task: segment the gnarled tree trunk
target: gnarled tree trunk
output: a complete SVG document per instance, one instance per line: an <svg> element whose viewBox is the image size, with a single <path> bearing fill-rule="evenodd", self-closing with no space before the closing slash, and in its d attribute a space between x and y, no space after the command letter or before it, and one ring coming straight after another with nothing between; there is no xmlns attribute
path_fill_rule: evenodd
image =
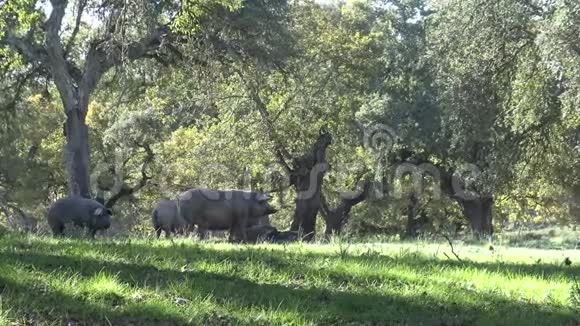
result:
<svg viewBox="0 0 580 326"><path fill-rule="evenodd" d="M349 215L352 208L366 199L369 193L371 184L370 182L366 182L363 187L362 191L352 196L342 196L340 204L334 209L330 209L324 197L321 198L321 212L325 219L326 224L325 235L327 239L334 234L336 235L340 235L344 227L348 222Z"/></svg>
<svg viewBox="0 0 580 326"><path fill-rule="evenodd" d="M417 237L417 231L422 227L429 223L429 220L424 211L422 210L418 196L414 193L412 193L409 199L409 203L407 207L407 223L405 231L405 237L413 239Z"/></svg>
<svg viewBox="0 0 580 326"><path fill-rule="evenodd" d="M477 197L466 199L458 198L456 199L460 206L464 215L470 223L473 234L479 237L493 234L492 214L493 200L493 196L477 196Z"/></svg>
<svg viewBox="0 0 580 326"><path fill-rule="evenodd" d="M271 123L266 105L261 98L257 87L249 87L249 92L256 105L261 116L269 136L275 145L275 154L279 163L283 166L290 177L290 185L294 186L297 193L296 204L293 221L291 225L291 231L303 232L303 240L310 241L315 237L316 217L320 209L321 191L324 173L329 169L328 164L326 161L326 150L332 141L331 135L323 129L320 129L318 139L309 152L299 158L295 158L289 154L282 144ZM292 166L286 161L292 159Z"/></svg>
<svg viewBox="0 0 580 326"><path fill-rule="evenodd" d="M310 151L301 157L294 160L294 167L291 171L290 178L290 182L295 188L297 193L296 204L293 221L291 225L291 231L295 231L302 232L304 240L309 241L314 240L316 225L316 218L321 206L321 192L324 174L328 169L328 164L326 161L326 149L330 145L332 140L330 134L321 129L318 139Z"/></svg>
<svg viewBox="0 0 580 326"><path fill-rule="evenodd" d="M323 174L326 170L325 165L321 164L316 167L311 169L310 169L306 175L297 175L294 184L297 191L297 196L295 201L296 205L294 214L294 218L290 230L293 231L301 231L305 240L310 240L314 238L316 223L316 217L320 208L321 192L322 180Z"/></svg>
<svg viewBox="0 0 580 326"><path fill-rule="evenodd" d="M493 194L476 192L470 191L466 189L465 180L460 176L455 174L443 166L436 164L425 158L418 156L414 152L407 149L402 149L397 156L401 163L410 163L420 168L424 163L428 167L433 167L435 171L431 169L422 171L418 174L436 172L435 179L440 181L441 190L445 193L452 199L458 202L466 219L470 222L471 229L476 236L491 235L493 232L492 216Z"/></svg>
<svg viewBox="0 0 580 326"><path fill-rule="evenodd" d="M412 193L409 199L409 203L407 207L407 224L405 232L407 238L415 238L417 234L417 225L416 220L418 215L419 209L419 201L415 193Z"/></svg>

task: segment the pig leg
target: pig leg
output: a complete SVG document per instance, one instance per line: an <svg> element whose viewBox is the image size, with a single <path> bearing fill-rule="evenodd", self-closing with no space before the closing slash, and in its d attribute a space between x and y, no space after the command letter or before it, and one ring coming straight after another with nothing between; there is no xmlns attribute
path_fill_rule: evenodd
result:
<svg viewBox="0 0 580 326"><path fill-rule="evenodd" d="M162 228L158 227L157 229L156 227L156 231L155 229L157 239L159 239L161 235L162 231Z"/></svg>
<svg viewBox="0 0 580 326"><path fill-rule="evenodd" d="M176 225L174 225L173 228L173 234L176 236L182 236L183 234L183 230L180 226Z"/></svg>
<svg viewBox="0 0 580 326"><path fill-rule="evenodd" d="M87 233L88 236L93 239L95 238L96 232L97 230L96 229L88 228Z"/></svg>
<svg viewBox="0 0 580 326"><path fill-rule="evenodd" d="M240 227L241 231L241 239L242 243L246 243L248 242L247 237L247 233L245 225Z"/></svg>
<svg viewBox="0 0 580 326"><path fill-rule="evenodd" d="M53 236L57 237L62 236L63 236L64 232L64 224L60 223L53 225L51 225L52 233L53 231Z"/></svg>
<svg viewBox="0 0 580 326"><path fill-rule="evenodd" d="M228 240L228 242L234 242L237 240L239 240L239 231L238 233L239 228L238 224L234 221L233 221L230 226Z"/></svg>
<svg viewBox="0 0 580 326"><path fill-rule="evenodd" d="M203 223L203 222L198 224L198 231L200 240L205 240L207 237L207 231L208 227L207 223Z"/></svg>
<svg viewBox="0 0 580 326"><path fill-rule="evenodd" d="M174 225L172 225L170 229L170 234L177 235L175 236L179 235L179 231L177 227Z"/></svg>
<svg viewBox="0 0 580 326"><path fill-rule="evenodd" d="M247 243L247 228L248 220L247 216L245 216L241 218L237 218L239 231L240 233L241 239L240 239L242 243Z"/></svg>

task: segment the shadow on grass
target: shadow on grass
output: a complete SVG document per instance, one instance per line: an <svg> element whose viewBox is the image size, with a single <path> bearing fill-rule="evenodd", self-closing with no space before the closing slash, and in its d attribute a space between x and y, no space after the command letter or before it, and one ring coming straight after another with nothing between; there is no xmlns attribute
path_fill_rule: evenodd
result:
<svg viewBox="0 0 580 326"><path fill-rule="evenodd" d="M119 324L128 325L140 325L144 322L160 325L181 325L186 324L186 319L182 316L169 313L161 308L150 303L142 303L140 307L132 306L122 312L115 311L118 303L112 301L108 302L92 303L54 288L38 288L34 284L22 283L0 276L0 297L4 299L3 307L13 314L15 319L20 321L27 325L47 324L78 325L110 325L111 321L115 325Z"/></svg>
<svg viewBox="0 0 580 326"><path fill-rule="evenodd" d="M444 268L472 268L490 273L509 274L517 276L526 276L547 279L555 277L562 277L567 278L580 277L580 262L576 262L570 266L558 265L546 263L526 264L507 262L478 262L465 259L463 261L434 259L426 256L411 253L402 257L368 254L354 255L348 254L344 256L344 261L365 264L388 263L394 263L416 269L433 268L437 270ZM161 257L186 257L190 261L201 260L215 262L226 260L243 263L249 257L267 262L269 267L282 271L292 266L294 262L322 258L341 259L338 253L293 252L290 246L286 251L279 250L273 251L269 248L264 248L252 246L240 246L239 250L222 251L212 248L208 248L197 245L190 246L152 247L140 244L125 245L121 243L120 247L131 247L138 252L146 252Z"/></svg>
<svg viewBox="0 0 580 326"><path fill-rule="evenodd" d="M459 325L479 323L501 324L505 323L505 314L511 314L510 323L545 324L579 323L570 312L556 307L550 307L524 302L516 302L491 294L466 295L467 302L442 301L426 293L418 293L414 296L390 296L377 294L371 290L360 289L354 292L344 292L334 289L308 288L298 285L293 287L250 281L240 277L206 271L163 269L152 265L122 262L103 261L92 258L32 252L0 252L0 266L16 266L23 270L50 275L58 273L88 279L102 272L113 275L133 289L148 289L160 293L164 300L170 303L178 296L184 298L200 298L211 297L214 304L223 309L256 309L263 311L280 311L302 318L306 323L329 324L385 322L389 324L436 324ZM135 303L129 302L120 310L113 301L90 302L53 288L43 289L32 284L13 281L0 275L0 286L8 297L20 303L28 302L31 307L35 307L34 317L49 321L82 320L105 323L105 317L114 325L133 319L139 324L160 324L162 320L169 325L188 324L189 318L184 310L163 308L147 302ZM115 253L127 254L133 250L163 257L186 257L191 261L230 261L243 264L251 253L257 259L267 259L273 270L279 272L298 271L304 267L292 264L292 253L287 257L278 257L280 252L273 253L265 249L225 251L199 247L137 247L127 251L126 245L119 245L125 248L115 248ZM225 324L256 323L249 319L238 319L232 316L225 320L214 318L209 310L200 322L204 324ZM384 258L355 256L346 259L361 261ZM401 259L396 263L414 266L414 262ZM329 277L345 277L330 273ZM454 261L439 263L455 265ZM17 308L24 312L27 308ZM118 245L103 244L110 247Z"/></svg>
<svg viewBox="0 0 580 326"><path fill-rule="evenodd" d="M154 240L149 243L145 242L93 242L89 241L77 242L71 242L71 247L77 247L80 242L81 246L75 250L95 251L106 256L109 251L118 254L130 261L137 255L144 257L150 256L155 258L172 259L186 263L204 262L215 263L226 261L234 263L244 263L249 259L263 261L270 268L278 272L285 272L289 268L296 267L297 262L305 262L311 259L340 259L340 254L336 253L321 253L305 251L294 251L296 247L289 247L283 250L251 246L241 246L228 250L221 250L201 245L197 241L190 244L183 243L167 246L158 246L159 242ZM555 277L571 278L580 277L580 262L575 262L570 266L559 265L547 263L527 264L508 262L478 262L465 259L463 261L434 259L428 256L411 253L401 256L380 255L371 253L358 255L347 254L343 256L345 262L350 262L364 264L390 264L405 265L413 269L422 270L430 268L438 271L447 268L472 268L490 273L509 274L516 276L528 276L546 280ZM36 239L36 246L21 244L21 249L27 250L31 249L44 252L63 252L63 243L46 243Z"/></svg>

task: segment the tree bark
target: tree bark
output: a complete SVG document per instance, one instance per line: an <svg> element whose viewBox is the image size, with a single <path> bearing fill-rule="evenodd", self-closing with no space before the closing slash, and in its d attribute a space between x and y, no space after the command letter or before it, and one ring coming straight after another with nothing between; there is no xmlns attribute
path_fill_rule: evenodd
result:
<svg viewBox="0 0 580 326"><path fill-rule="evenodd" d="M89 132L88 127L85 122L85 115L86 109L81 108L79 109L72 109L66 110L67 120L66 119L65 130L66 142L64 150L65 154L65 166L68 174L69 194L82 196L86 198L91 198L90 189L89 166L90 159L89 155Z"/></svg>
<svg viewBox="0 0 580 326"><path fill-rule="evenodd" d="M402 149L398 155L398 161L401 163L410 163L419 167L424 164L435 168L438 174L434 177L441 180L440 184L441 190L460 205L464 216L469 221L473 233L478 237L493 234L492 216L493 194L471 192L464 189L465 185L465 181L459 176L455 174L441 165L433 163L428 159L422 157L418 157L414 152L407 149ZM423 172L430 172L426 170Z"/></svg>
<svg viewBox="0 0 580 326"><path fill-rule="evenodd" d="M417 196L412 192L409 199L409 203L407 207L407 224L405 234L407 238L415 238L417 234L417 218L419 210L419 202Z"/></svg>
<svg viewBox="0 0 580 326"><path fill-rule="evenodd" d="M290 230L302 232L304 241L310 241L314 239L316 227L316 217L320 209L321 195L321 191L323 175L327 168L326 163L320 163L307 171L308 173L297 176L294 184L297 191L296 204L293 221Z"/></svg>
<svg viewBox="0 0 580 326"><path fill-rule="evenodd" d="M476 237L480 237L493 234L492 214L493 200L493 196L481 196L473 198L467 199L456 198L457 201L461 207L463 213L470 223L472 231Z"/></svg>
<svg viewBox="0 0 580 326"><path fill-rule="evenodd" d="M316 227L316 218L321 206L321 192L324 174L329 168L326 158L326 150L332 141L332 136L321 128L317 142L312 146L311 150L304 155L294 160L292 169L290 175L290 183L293 184L297 192L295 213L293 221L291 225L291 231L295 231L302 232L303 240L310 241L314 239Z"/></svg>
<svg viewBox="0 0 580 326"><path fill-rule="evenodd" d="M340 235L345 225L347 224L351 208L363 201L367 198L370 190L371 184L370 182L365 182L362 191L353 196L343 196L339 205L334 209L330 209L324 196L321 197L321 212L325 219L326 225L325 236L328 240L333 234Z"/></svg>

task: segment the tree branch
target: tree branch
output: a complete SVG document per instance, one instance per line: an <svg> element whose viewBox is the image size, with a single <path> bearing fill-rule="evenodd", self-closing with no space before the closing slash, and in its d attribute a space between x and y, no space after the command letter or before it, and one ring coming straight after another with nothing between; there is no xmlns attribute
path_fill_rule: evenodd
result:
<svg viewBox="0 0 580 326"><path fill-rule="evenodd" d="M363 184L363 189L360 193L353 197L348 197L342 196L340 203L335 209L330 209L325 197L321 191L320 206L320 211L326 222L327 226L325 232L327 236L334 232L340 233L343 227L347 224L351 209L354 206L365 200L368 196L370 190L371 182L367 181Z"/></svg>
<svg viewBox="0 0 580 326"><path fill-rule="evenodd" d="M24 58L26 62L31 64L44 62L46 58L46 54L43 48L36 46L28 39L17 37L8 31L4 34L4 37L0 39L0 45L5 45L9 46L14 49Z"/></svg>
<svg viewBox="0 0 580 326"><path fill-rule="evenodd" d="M370 189L371 183L370 181L365 181L362 187L363 188L361 192L355 196L353 197L344 197L343 196L342 201L346 203L350 206L354 206L363 201L367 198Z"/></svg>
<svg viewBox="0 0 580 326"><path fill-rule="evenodd" d="M78 107L75 100L76 96L76 87L74 87L73 79L69 73L70 64L65 59L60 37L59 33L62 25L62 21L64 16L68 1L66 0L51 0L53 9L49 18L46 22L46 33L45 46L48 56L48 60L53 79L61 95L62 100L66 110L72 110Z"/></svg>
<svg viewBox="0 0 580 326"><path fill-rule="evenodd" d="M68 41L64 51L64 56L67 57L73 45L77 35L80 29L82 14L86 6L87 2L87 0L79 0L78 6L77 9L77 14L75 24L75 26L71 35Z"/></svg>
<svg viewBox="0 0 580 326"><path fill-rule="evenodd" d="M15 84L5 88L1 90L6 91L10 89L10 88L14 88L14 95L12 98L4 108L13 109L21 98L21 95L25 88L26 83L33 77L35 76L39 69L40 68L34 68L16 80Z"/></svg>
<svg viewBox="0 0 580 326"><path fill-rule="evenodd" d="M452 242L449 237L443 234L441 234L447 241L450 247L452 253L456 258L459 262L462 262L461 258L458 255L454 250L454 248ZM449 258L449 257L445 252L444 254Z"/></svg>
<svg viewBox="0 0 580 326"><path fill-rule="evenodd" d="M114 194L106 201L105 206L108 208L112 208L121 198L129 196L137 192L141 189L147 185L148 181L152 179L152 177L147 175L146 170L150 163L153 162L155 155L151 148L149 144L137 144L137 146L142 148L146 152L146 156L141 167L141 177L139 181L135 186L131 187L127 187L123 186L118 192Z"/></svg>
<svg viewBox="0 0 580 326"><path fill-rule="evenodd" d="M255 103L260 114L263 122L266 128L269 138L274 142L275 148L275 154L279 163L283 166L288 173L292 173L293 170L286 161L285 156L291 158L291 156L285 149L279 141L277 136L271 123L269 119L269 115L267 111L266 106L261 99L256 89L250 91L251 93L251 97Z"/></svg>
<svg viewBox="0 0 580 326"><path fill-rule="evenodd" d="M126 46L126 47L119 44L114 44L110 37L106 37L100 40L93 41L86 56L85 61L84 73L79 86L81 107L86 107L90 95L103 75L110 69L121 64L125 61L132 61L149 56L155 55L158 50L164 46L164 42L172 35L170 29L166 26L162 25L151 31L144 37Z"/></svg>

